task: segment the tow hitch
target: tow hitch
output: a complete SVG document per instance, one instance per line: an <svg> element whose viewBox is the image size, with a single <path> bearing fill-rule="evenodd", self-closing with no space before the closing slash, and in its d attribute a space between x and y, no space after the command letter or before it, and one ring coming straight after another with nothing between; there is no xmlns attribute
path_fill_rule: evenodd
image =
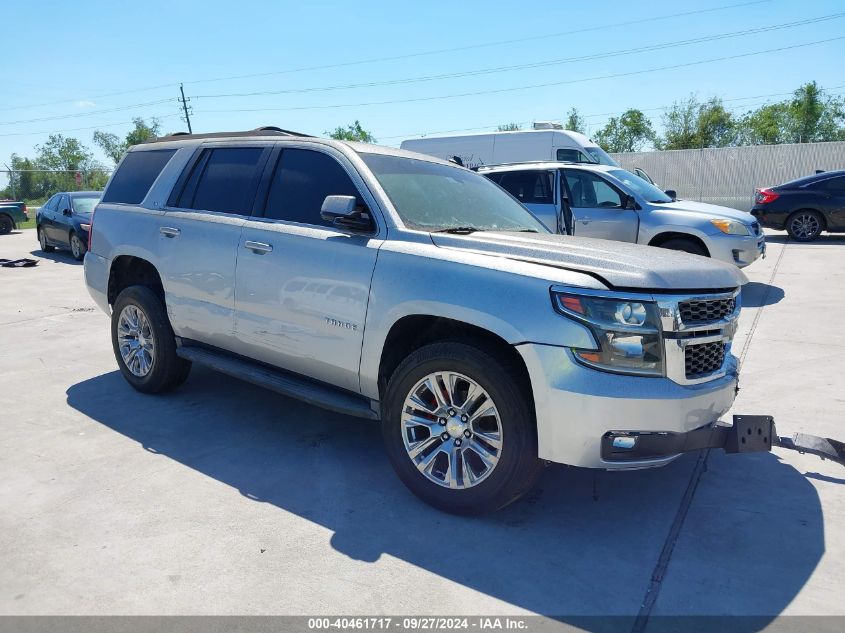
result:
<svg viewBox="0 0 845 633"><path fill-rule="evenodd" d="M634 432L612 431L605 434L602 439L602 460L615 462L636 461L669 456L710 448L721 448L727 453L745 453L769 451L774 447L810 454L845 465L845 443L835 440L797 432L792 438L778 436L772 416L754 415L733 415L733 426L718 424L684 433L662 432Z"/></svg>

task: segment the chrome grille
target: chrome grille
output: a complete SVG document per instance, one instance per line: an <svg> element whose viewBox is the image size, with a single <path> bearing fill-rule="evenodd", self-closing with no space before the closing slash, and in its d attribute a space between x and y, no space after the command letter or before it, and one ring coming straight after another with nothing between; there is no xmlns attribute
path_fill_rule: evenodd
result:
<svg viewBox="0 0 845 633"><path fill-rule="evenodd" d="M700 300L693 300L681 302L679 305L681 320L687 326L703 324L718 321L725 318L734 312L736 302L735 298L728 298L726 299Z"/></svg>
<svg viewBox="0 0 845 633"><path fill-rule="evenodd" d="M722 341L718 341L702 344L685 346L685 374L687 379L692 379L704 377L717 371L722 367L724 361L726 344Z"/></svg>

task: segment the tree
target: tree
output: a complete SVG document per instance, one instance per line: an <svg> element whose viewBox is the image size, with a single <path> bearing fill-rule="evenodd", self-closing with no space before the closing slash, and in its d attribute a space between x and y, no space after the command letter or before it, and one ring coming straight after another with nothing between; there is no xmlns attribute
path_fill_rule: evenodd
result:
<svg viewBox="0 0 845 633"><path fill-rule="evenodd" d="M157 138L160 133L160 123L154 117L148 125L143 118L138 117L133 119L133 128L126 136L124 140L120 139L118 135L97 130L93 134L93 140L116 165L128 149L135 145Z"/></svg>
<svg viewBox="0 0 845 633"><path fill-rule="evenodd" d="M824 92L814 80L797 88L789 105L788 135L791 141L797 143L828 141L836 140L842 133L841 127L845 120L845 111L842 100L826 96Z"/></svg>
<svg viewBox="0 0 845 633"><path fill-rule="evenodd" d="M338 127L330 132L326 132L330 138L337 140L354 141L359 141L369 143L375 143L376 139L371 133L363 129L359 121L355 120L353 124L351 124L346 127Z"/></svg>
<svg viewBox="0 0 845 633"><path fill-rule="evenodd" d="M573 131L585 134L586 127L584 119L580 114L577 109L573 107L569 110L566 121L564 125L564 129Z"/></svg>
<svg viewBox="0 0 845 633"><path fill-rule="evenodd" d="M685 100L674 103L663 115L664 136L657 144L660 149L685 149L709 147L721 147L733 144L737 136L737 126L731 113L724 108L722 100L716 97L700 103L695 95L691 95Z"/></svg>
<svg viewBox="0 0 845 633"><path fill-rule="evenodd" d="M512 122L510 123L502 124L497 127L497 132L517 131L521 129L521 125L517 123Z"/></svg>
<svg viewBox="0 0 845 633"><path fill-rule="evenodd" d="M774 144L788 142L788 130L790 117L789 108L786 103L776 103L762 106L754 111L750 111L741 118L737 125L737 143L741 145Z"/></svg>
<svg viewBox="0 0 845 633"><path fill-rule="evenodd" d="M655 137L655 133L649 119L638 109L629 109L619 117L612 117L605 126L594 135L595 141L608 152L614 153L638 151Z"/></svg>

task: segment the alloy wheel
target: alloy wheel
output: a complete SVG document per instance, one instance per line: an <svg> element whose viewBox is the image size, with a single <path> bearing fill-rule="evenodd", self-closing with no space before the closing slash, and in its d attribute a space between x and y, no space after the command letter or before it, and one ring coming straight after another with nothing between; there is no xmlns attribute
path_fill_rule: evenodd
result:
<svg viewBox="0 0 845 633"><path fill-rule="evenodd" d="M821 227L818 219L814 214L806 213L801 213L794 217L790 224L793 233L797 239L802 240L811 239L820 233Z"/></svg>
<svg viewBox="0 0 845 633"><path fill-rule="evenodd" d="M155 343L150 323L144 312L137 305L127 305L120 313L117 327L118 347L124 363L131 373L139 377L144 377L149 373L155 360Z"/></svg>
<svg viewBox="0 0 845 633"><path fill-rule="evenodd" d="M502 424L497 407L488 392L470 377L454 372L435 372L426 376L411 389L404 401L401 418L403 440L408 456L423 475L435 484L452 489L466 489L476 486L490 476L499 461L503 444Z"/></svg>
<svg viewBox="0 0 845 633"><path fill-rule="evenodd" d="M77 259L81 258L80 257L81 251L81 243L79 238L75 233L71 238L71 248L73 256Z"/></svg>
<svg viewBox="0 0 845 633"><path fill-rule="evenodd" d="M43 229L38 229L38 236L40 247L42 251L46 251L47 244L46 237L44 233Z"/></svg>

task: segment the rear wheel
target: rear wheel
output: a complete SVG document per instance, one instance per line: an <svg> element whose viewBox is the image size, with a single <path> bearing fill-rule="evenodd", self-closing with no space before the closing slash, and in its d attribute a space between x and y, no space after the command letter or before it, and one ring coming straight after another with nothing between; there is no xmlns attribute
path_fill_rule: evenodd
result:
<svg viewBox="0 0 845 633"><path fill-rule="evenodd" d="M78 261L83 261L87 248L87 247L77 233L71 231L69 240L73 257Z"/></svg>
<svg viewBox="0 0 845 633"><path fill-rule="evenodd" d="M54 247L48 244L46 236L44 232L43 228L39 227L37 230L40 249L44 252L49 253L54 251L55 249Z"/></svg>
<svg viewBox="0 0 845 633"><path fill-rule="evenodd" d="M791 238L800 242L809 242L818 238L824 227L824 221L822 217L818 212L811 210L801 210L795 212L787 219L786 226L787 231Z"/></svg>
<svg viewBox="0 0 845 633"><path fill-rule="evenodd" d="M0 235L9 234L13 230L14 224L12 220L9 216L4 215L0 215Z"/></svg>
<svg viewBox="0 0 845 633"><path fill-rule="evenodd" d="M661 248L680 251L707 257L708 253L703 246L691 240L683 238L672 238L660 244Z"/></svg>
<svg viewBox="0 0 845 633"><path fill-rule="evenodd" d="M113 350L121 372L129 384L143 393L157 393L172 389L184 382L190 371L191 363L177 356L175 338L162 300L148 287L135 285L124 289L118 296L113 307L111 327Z"/></svg>
<svg viewBox="0 0 845 633"><path fill-rule="evenodd" d="M382 415L382 431L388 455L396 472L409 489L424 501L444 511L460 514L477 514L496 510L516 500L533 486L543 467L537 456L536 426L530 399L514 377L519 370L502 355L490 350L455 342L439 342L417 349L401 363L389 381Z"/></svg>

